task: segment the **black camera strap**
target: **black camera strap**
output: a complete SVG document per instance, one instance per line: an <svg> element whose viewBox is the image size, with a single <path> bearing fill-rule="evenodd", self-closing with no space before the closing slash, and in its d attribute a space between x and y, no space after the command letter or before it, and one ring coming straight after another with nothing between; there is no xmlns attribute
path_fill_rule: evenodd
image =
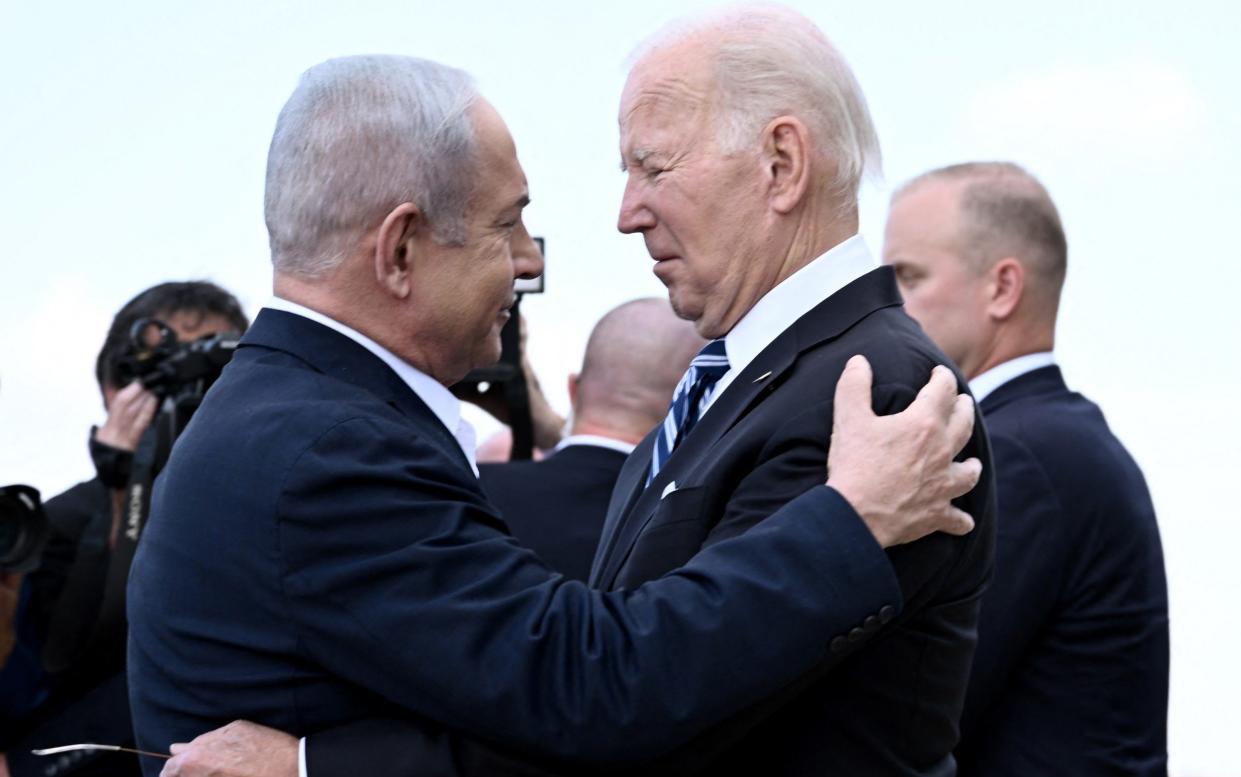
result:
<svg viewBox="0 0 1241 777"><path fill-rule="evenodd" d="M125 608L127 580L140 537L150 513L150 495L155 477L167 458L172 443L172 429L175 424L175 409L171 401L167 401L153 422L145 431L132 460L129 481L126 486L121 507L121 520L115 544L110 555L105 585L98 618L85 646L87 651L107 651L124 644L127 631L127 621Z"/></svg>

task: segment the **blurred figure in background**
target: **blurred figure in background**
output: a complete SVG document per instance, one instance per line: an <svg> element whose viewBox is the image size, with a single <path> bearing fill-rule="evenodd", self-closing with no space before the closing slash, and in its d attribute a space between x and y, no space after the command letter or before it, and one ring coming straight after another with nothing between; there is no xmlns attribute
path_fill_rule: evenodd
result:
<svg viewBox="0 0 1241 777"><path fill-rule="evenodd" d="M31 757L29 749L86 741L133 746L125 672L126 634L122 585L108 586L113 576L123 583L128 560L115 553L122 523L122 503L136 449L159 410L159 398L140 381L127 382L126 363L134 355L133 326L144 318L164 322L182 344L220 333L245 331L249 323L236 297L208 281L166 282L142 291L115 315L96 361L96 377L107 413L105 423L92 429L88 444L97 475L48 500L44 507L51 532L39 567L27 576L28 598L18 625L21 633L29 636L31 654L42 656L42 667L26 667L23 672L46 671L36 697L29 699L34 711L5 731L2 744L8 751L8 767L15 777L26 774L55 774L139 773L137 760L130 756L112 753L74 753L58 760Z"/></svg>
<svg viewBox="0 0 1241 777"><path fill-rule="evenodd" d="M1067 244L1058 212L1044 186L1014 163L993 162L954 165L919 175L894 195L886 232L884 262L894 267L909 311L967 376L990 432L997 480L998 530L995 577L985 595L958 753L960 775L1165 775L1169 645L1165 570L1154 510L1141 472L1093 402L1067 388L1053 353L1055 326L1067 261Z"/></svg>
<svg viewBox="0 0 1241 777"><path fill-rule="evenodd" d="M572 411L568 434L543 461L516 461L499 464L480 464L480 479L484 490L520 543L534 550L548 565L574 579L586 580L615 480L628 454L665 416L674 390L692 357L704 343L690 323L678 318L665 298L649 298L629 301L607 313L595 326L588 341L580 373L569 376L568 388Z"/></svg>

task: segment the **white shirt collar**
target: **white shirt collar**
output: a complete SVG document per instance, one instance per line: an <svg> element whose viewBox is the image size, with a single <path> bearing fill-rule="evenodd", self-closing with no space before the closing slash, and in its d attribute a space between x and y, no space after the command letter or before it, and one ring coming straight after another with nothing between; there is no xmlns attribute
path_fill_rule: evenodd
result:
<svg viewBox="0 0 1241 777"><path fill-rule="evenodd" d="M264 307L301 316L334 330L359 344L387 364L431 410L441 423L453 434L476 475L478 470L475 459L476 438L472 425L461 416L459 400L444 386L365 335L344 324L321 313L294 302L273 296Z"/></svg>
<svg viewBox="0 0 1241 777"><path fill-rule="evenodd" d="M703 414L737 376L777 337L817 305L850 283L878 266L861 235L855 235L833 247L793 274L768 292L741 318L724 339L730 369L719 380L703 407Z"/></svg>
<svg viewBox="0 0 1241 777"><path fill-rule="evenodd" d="M606 448L617 451L626 455L632 453L636 446L613 438L587 434L565 436L555 447L552 452L557 452L571 446L578 445L586 445Z"/></svg>
<svg viewBox="0 0 1241 777"><path fill-rule="evenodd" d="M968 383L976 402L980 402L988 395L1004 384L1029 372L1055 364L1054 353L1049 351L1029 354L1012 359L997 365L977 376Z"/></svg>

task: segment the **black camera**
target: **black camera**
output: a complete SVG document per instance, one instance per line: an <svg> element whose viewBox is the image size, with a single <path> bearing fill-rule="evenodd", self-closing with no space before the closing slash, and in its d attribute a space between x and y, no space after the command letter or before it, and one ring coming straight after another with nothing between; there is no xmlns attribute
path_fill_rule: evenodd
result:
<svg viewBox="0 0 1241 777"><path fill-rule="evenodd" d="M201 398L231 359L240 337L235 332L212 335L189 343L180 343L174 331L163 322L155 319L144 318L136 321L130 331L131 351L118 365L118 375L122 386L136 380L161 399Z"/></svg>
<svg viewBox="0 0 1241 777"><path fill-rule="evenodd" d="M34 488L23 485L10 485L0 489L0 571L11 572L28 572L36 567L48 534L48 524L42 509L39 492Z"/></svg>

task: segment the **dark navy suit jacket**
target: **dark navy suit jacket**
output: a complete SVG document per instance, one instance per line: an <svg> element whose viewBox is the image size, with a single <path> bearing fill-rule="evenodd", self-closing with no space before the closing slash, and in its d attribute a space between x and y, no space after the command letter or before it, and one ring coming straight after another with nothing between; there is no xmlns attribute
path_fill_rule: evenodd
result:
<svg viewBox="0 0 1241 777"><path fill-rule="evenodd" d="M979 643L962 723L962 740L958 753L961 777L993 775L1165 775L1169 647L1166 582L1161 545L1151 500L1140 469L1110 430L1098 406L1066 387L1058 367L1034 370L1000 386L980 403L992 440L998 483L998 536L995 580L984 598Z"/></svg>
<svg viewBox="0 0 1241 777"><path fill-rule="evenodd" d="M567 762L620 764L652 759L729 713L781 688L822 659L832 638L885 606L899 605L902 596L890 564L850 506L831 488L814 487L746 536L709 547L681 569L637 590L602 594L554 573L504 531L454 439L422 402L381 360L339 333L293 314L264 309L179 440L153 494L151 514L129 580L129 666L135 731L141 748L159 750L241 717L303 735L369 715L399 712L518 751L542 753ZM143 764L152 775L162 764Z"/></svg>
<svg viewBox="0 0 1241 777"><path fill-rule="evenodd" d="M879 414L903 410L927 380L935 364L951 364L904 312L891 268L883 267L868 273L831 296L776 337L723 392L649 486L643 489L652 437L639 446L619 477L592 574L592 584L605 589L632 589L671 570L700 551L764 525L764 517L823 476L832 422L833 387L851 355L866 354L875 374L874 405ZM939 775L952 774L958 722L974 646L980 596L992 568L994 543L994 498L987 441L980 421L964 454L984 460L988 476L958 504L976 519L976 529L964 538L940 534L888 551L907 602L903 613L890 622L874 613L834 639L830 654L814 676L695 742L684 762L695 767L705 754L719 752L708 772L726 768L738 773L782 775ZM661 498L667 484L675 481L677 490Z"/></svg>
<svg viewBox="0 0 1241 777"><path fill-rule="evenodd" d="M610 496L627 454L608 447L584 443L565 446L540 461L517 461L479 465L480 481L489 500L499 511L509 529L519 542L533 551L552 568L572 579L585 581L588 577Z"/></svg>

